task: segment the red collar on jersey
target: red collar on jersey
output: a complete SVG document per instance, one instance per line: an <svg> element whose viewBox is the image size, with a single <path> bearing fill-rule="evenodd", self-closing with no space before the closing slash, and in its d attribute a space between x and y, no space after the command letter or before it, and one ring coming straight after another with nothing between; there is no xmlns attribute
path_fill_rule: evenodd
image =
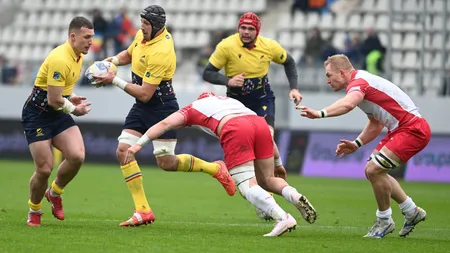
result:
<svg viewBox="0 0 450 253"><path fill-rule="evenodd" d="M215 93L211 92L204 92L202 93L201 93L199 97L196 99L198 100L209 97L216 96Z"/></svg>

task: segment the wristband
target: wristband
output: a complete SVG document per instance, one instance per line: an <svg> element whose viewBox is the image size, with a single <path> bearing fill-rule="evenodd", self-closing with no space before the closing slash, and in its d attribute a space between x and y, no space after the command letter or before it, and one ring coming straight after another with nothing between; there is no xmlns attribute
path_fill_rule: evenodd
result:
<svg viewBox="0 0 450 253"><path fill-rule="evenodd" d="M359 148L364 145L364 144L360 138L359 137L357 138L353 141L354 145L355 143L358 148Z"/></svg>
<svg viewBox="0 0 450 253"><path fill-rule="evenodd" d="M326 118L328 115L327 111L325 109L321 109L323 110L319 111L319 114L320 118Z"/></svg>
<svg viewBox="0 0 450 253"><path fill-rule="evenodd" d="M116 56L112 57L111 61L114 65L119 66L120 63L118 58L119 57Z"/></svg>
<svg viewBox="0 0 450 253"><path fill-rule="evenodd" d="M150 138L146 135L145 134L135 143L141 146L143 146L149 142L150 140Z"/></svg>
<svg viewBox="0 0 450 253"><path fill-rule="evenodd" d="M123 90L125 90L125 88L128 83L120 78L116 76L116 78L115 76L112 82L112 84L122 89Z"/></svg>
<svg viewBox="0 0 450 253"><path fill-rule="evenodd" d="M61 107L56 110L61 111L67 114L71 114L75 109L77 107L66 98L64 98L64 103Z"/></svg>

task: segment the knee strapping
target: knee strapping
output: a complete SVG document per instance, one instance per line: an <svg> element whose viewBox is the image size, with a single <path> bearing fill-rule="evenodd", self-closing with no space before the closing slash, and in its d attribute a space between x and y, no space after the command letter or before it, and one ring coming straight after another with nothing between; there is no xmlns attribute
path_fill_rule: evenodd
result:
<svg viewBox="0 0 450 253"><path fill-rule="evenodd" d="M169 155L175 155L175 153L176 141L152 141L154 150L153 153L156 156L154 157L159 157Z"/></svg>
<svg viewBox="0 0 450 253"><path fill-rule="evenodd" d="M247 193L250 188L249 184L251 179L255 177L255 173L254 168L253 166L241 166L232 169L229 172L233 179L241 195L245 198Z"/></svg>
<svg viewBox="0 0 450 253"><path fill-rule="evenodd" d="M121 134L118 138L119 143L124 143L129 145L132 146L141 138L130 133L124 131L123 130Z"/></svg>
<svg viewBox="0 0 450 253"><path fill-rule="evenodd" d="M399 166L399 163L394 160L390 158L382 151L381 151L376 154L377 155L372 154L371 157L373 159L371 159L375 164L381 168L388 170L391 170Z"/></svg>

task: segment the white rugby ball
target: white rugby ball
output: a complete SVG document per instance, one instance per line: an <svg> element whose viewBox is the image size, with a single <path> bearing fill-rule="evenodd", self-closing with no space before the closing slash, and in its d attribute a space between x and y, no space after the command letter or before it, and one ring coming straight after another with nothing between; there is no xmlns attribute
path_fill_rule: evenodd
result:
<svg viewBox="0 0 450 253"><path fill-rule="evenodd" d="M116 75L117 73L117 68L113 63L106 61L97 61L92 64L92 65L88 67L85 73L86 78L88 79L89 83L94 84L96 84L96 79L92 76L96 75L97 76L101 76L107 74L109 70L112 70Z"/></svg>

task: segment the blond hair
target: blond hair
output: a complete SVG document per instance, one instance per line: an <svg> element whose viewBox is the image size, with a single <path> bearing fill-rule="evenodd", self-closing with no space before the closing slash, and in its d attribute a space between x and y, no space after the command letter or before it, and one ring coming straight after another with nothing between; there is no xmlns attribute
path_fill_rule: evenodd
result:
<svg viewBox="0 0 450 253"><path fill-rule="evenodd" d="M330 56L328 58L324 63L324 65L325 69L327 65L330 65L333 71L338 71L342 69L342 70L346 71L350 71L354 69L354 68L347 56L343 54L338 54Z"/></svg>

